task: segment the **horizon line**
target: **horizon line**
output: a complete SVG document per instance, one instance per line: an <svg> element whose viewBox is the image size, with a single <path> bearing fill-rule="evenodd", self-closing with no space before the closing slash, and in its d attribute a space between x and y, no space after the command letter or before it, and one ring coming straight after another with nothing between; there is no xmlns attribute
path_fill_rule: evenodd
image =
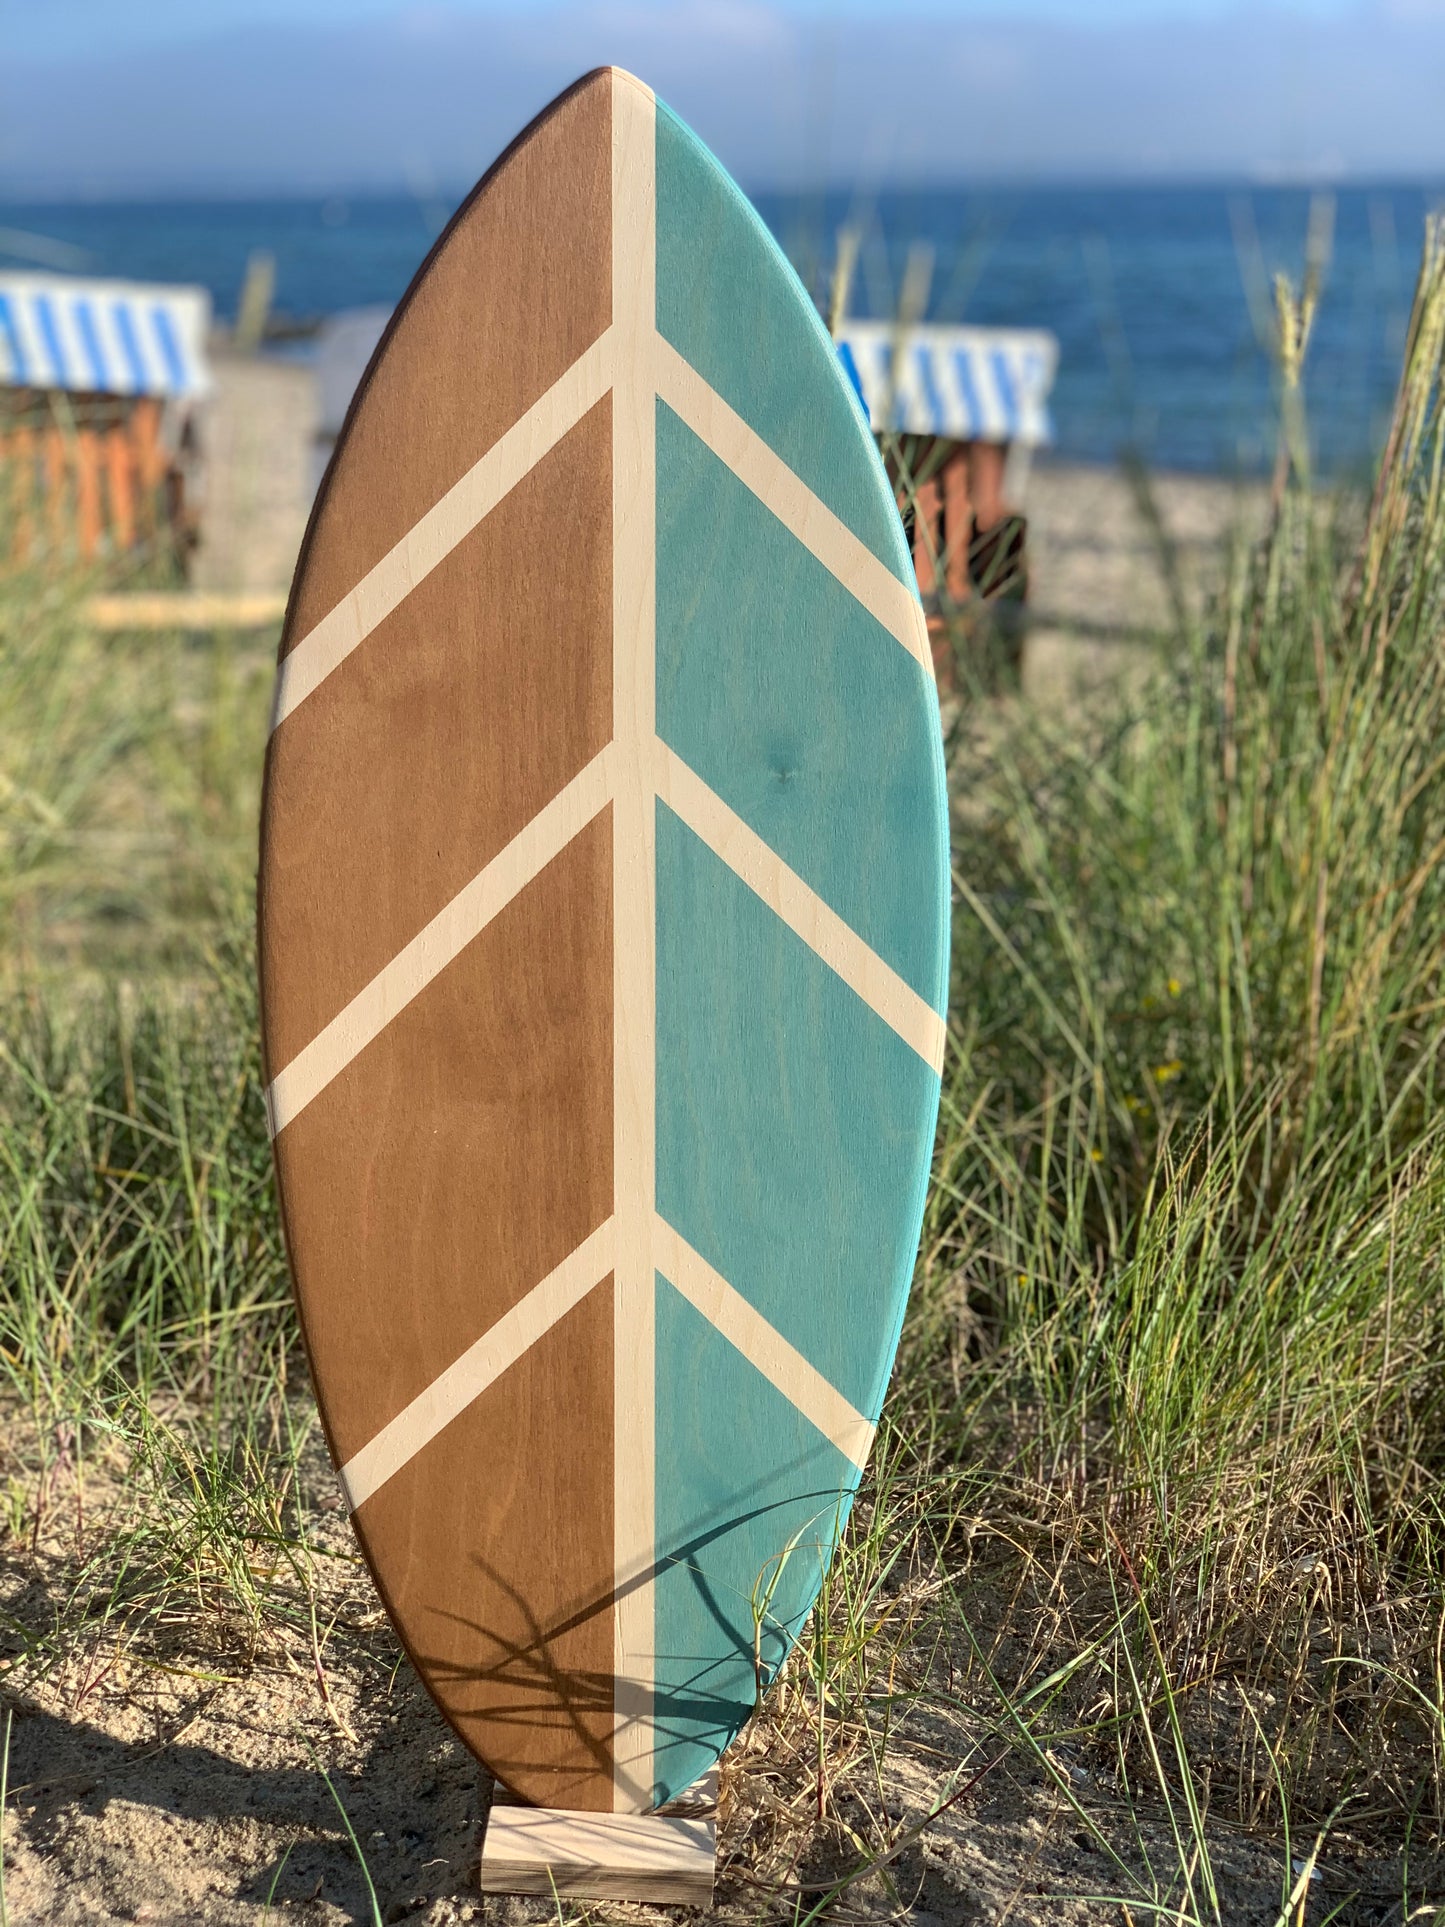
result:
<svg viewBox="0 0 1445 1927"><path fill-rule="evenodd" d="M748 196L774 199L853 198L924 192L972 193L1001 190L1182 189L1250 189L1268 191L1395 189L1445 190L1445 163L1429 169L1314 170L1170 169L1147 170L1043 170L961 174L954 169L934 175L902 174L867 182L845 179L784 183L758 180L745 187ZM35 184L27 189L0 185L0 207L188 206L221 202L310 204L408 201L420 206L464 199L476 185L475 181L437 183L423 192L405 181L339 181L289 184L221 180L190 186L140 183L124 188Z"/></svg>

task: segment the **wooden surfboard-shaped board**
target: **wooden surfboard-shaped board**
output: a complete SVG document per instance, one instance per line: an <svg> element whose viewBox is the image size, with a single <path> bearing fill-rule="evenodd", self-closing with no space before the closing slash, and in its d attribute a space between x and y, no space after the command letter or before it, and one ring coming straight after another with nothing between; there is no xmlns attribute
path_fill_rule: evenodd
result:
<svg viewBox="0 0 1445 1927"><path fill-rule="evenodd" d="M463 1738L517 1794L551 1807L643 1813L678 1794L712 1764L753 1708L809 1613L868 1453L904 1313L929 1168L943 1054L949 898L944 774L927 636L894 503L864 419L804 291L739 191L693 135L634 78L607 69L572 87L518 139L459 212L400 306L358 394L310 523L283 634L263 807L259 935L268 1113L297 1302L327 1436L380 1594L424 1682Z"/></svg>

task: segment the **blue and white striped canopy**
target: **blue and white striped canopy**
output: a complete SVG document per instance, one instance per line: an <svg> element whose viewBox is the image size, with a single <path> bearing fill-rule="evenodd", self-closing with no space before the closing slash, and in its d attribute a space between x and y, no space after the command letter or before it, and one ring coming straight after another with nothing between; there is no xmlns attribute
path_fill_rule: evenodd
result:
<svg viewBox="0 0 1445 1927"><path fill-rule="evenodd" d="M210 316L210 296L202 288L84 279L58 274L0 273L0 385L160 397L198 397L210 391L206 338Z"/></svg>
<svg viewBox="0 0 1445 1927"><path fill-rule="evenodd" d="M902 331L890 323L847 322L839 337L836 349L866 408L875 432L886 430L1043 447L1053 440L1053 430L1047 404L1058 363L1058 341L1048 331L919 326Z"/></svg>

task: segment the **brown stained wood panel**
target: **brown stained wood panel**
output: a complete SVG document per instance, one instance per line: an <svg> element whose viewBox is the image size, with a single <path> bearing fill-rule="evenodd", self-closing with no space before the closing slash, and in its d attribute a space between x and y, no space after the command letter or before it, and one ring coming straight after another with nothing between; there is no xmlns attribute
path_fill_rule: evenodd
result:
<svg viewBox="0 0 1445 1927"><path fill-rule="evenodd" d="M495 918L276 1139L275 1152L293 1275L318 1393L336 1461L342 1465L612 1213L612 842L610 812L604 812ZM561 1393L552 1416L558 1438L580 1436Z"/></svg>
<svg viewBox="0 0 1445 1927"><path fill-rule="evenodd" d="M610 1805L610 1736L613 1714L612 1281L609 1276L361 1507L354 1520L389 1610L444 1713L500 1779L525 1797L550 1806L594 1808Z"/></svg>
<svg viewBox="0 0 1445 1927"><path fill-rule="evenodd" d="M64 554L68 546L70 531L70 510L65 436L57 425L53 424L44 431L44 463L48 545L52 560Z"/></svg>
<svg viewBox="0 0 1445 1927"><path fill-rule="evenodd" d="M98 552L102 529L100 456L100 438L94 430L81 427L73 436L77 477L77 512L80 553L84 560L93 559Z"/></svg>
<svg viewBox="0 0 1445 1927"><path fill-rule="evenodd" d="M5 450L11 477L11 510L13 529L12 552L17 561L24 562L30 559L33 540L33 507L36 490L35 461L36 438L33 429L21 427L14 431Z"/></svg>
<svg viewBox="0 0 1445 1927"><path fill-rule="evenodd" d="M343 436L307 536L282 645L284 655L545 392L608 326L611 308L611 85L607 75L593 75L564 97L505 154L460 211L399 309Z"/></svg>
<svg viewBox="0 0 1445 1927"><path fill-rule="evenodd" d="M136 402L131 420L131 432L142 489L148 491L159 489L164 481L167 461L161 437L162 423L160 405L154 398L142 397Z"/></svg>
<svg viewBox="0 0 1445 1927"><path fill-rule="evenodd" d="M611 733L611 402L608 396L588 414L275 732L270 749L262 843L260 931L268 1073L275 1075L606 745Z"/></svg>

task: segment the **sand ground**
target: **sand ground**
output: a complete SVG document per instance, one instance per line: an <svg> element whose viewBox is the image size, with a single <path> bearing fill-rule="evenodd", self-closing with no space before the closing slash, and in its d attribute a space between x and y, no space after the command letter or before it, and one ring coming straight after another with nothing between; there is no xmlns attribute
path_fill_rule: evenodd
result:
<svg viewBox="0 0 1445 1927"><path fill-rule="evenodd" d="M4 1916L14 1927L82 1927L114 1922L241 1927L292 1921L314 1927L410 1920L436 1927L467 1920L530 1927L560 1919L552 1902L483 1897L476 1870L490 1784L427 1699L394 1641L354 1552L333 1477L315 1438L303 1462L297 1539L316 1578L315 1618L282 1588L259 1625L210 1588L198 1564L193 1605L177 1590L160 1622L94 1598L93 1633L44 1651L45 1628L74 1601L85 1545L126 1494L90 1466L83 1526L72 1477L53 1479L42 1533L0 1551L0 1623L39 1635L38 1657L12 1678L3 1876ZM1019 1746L1000 1707L985 1691L958 1687L968 1661L929 1630L933 1576L921 1572L891 1585L885 1609L913 1619L920 1636L890 1658L868 1734L844 1730L832 1742L837 1789L820 1815L810 1721L765 1711L724 1758L716 1916L725 1927L760 1921L798 1923L821 1904L840 1927L1140 1927L1147 1919L1194 1919L1149 1905L1150 1871L1178 1864L1161 1800L1127 1789L1101 1758L1061 1744L1044 1767ZM1293 1927L1386 1927L1400 1920L1401 1864L1334 1839ZM1294 1877L1280 1841L1211 1824L1212 1866L1227 1927L1274 1927ZM1009 1573L983 1556L959 1577L959 1600L981 1639L1004 1623ZM661 1923L681 1911L610 1902L586 1909L595 1921ZM829 1894L881 1837L891 1850L885 1864ZM142 1600L148 1575L141 1565L120 1591Z"/></svg>
<svg viewBox="0 0 1445 1927"><path fill-rule="evenodd" d="M1074 689L1125 675L1150 652L1152 640L1175 623L1174 594L1196 613L1220 582L1232 538L1258 533L1267 509L1266 489L1256 483L1241 485L1215 477L1163 474L1148 478L1152 507L1146 507L1123 471L1043 461L1034 467L1023 506L1029 518L1030 588L1022 666L1025 693L1043 701L1068 696Z"/></svg>

